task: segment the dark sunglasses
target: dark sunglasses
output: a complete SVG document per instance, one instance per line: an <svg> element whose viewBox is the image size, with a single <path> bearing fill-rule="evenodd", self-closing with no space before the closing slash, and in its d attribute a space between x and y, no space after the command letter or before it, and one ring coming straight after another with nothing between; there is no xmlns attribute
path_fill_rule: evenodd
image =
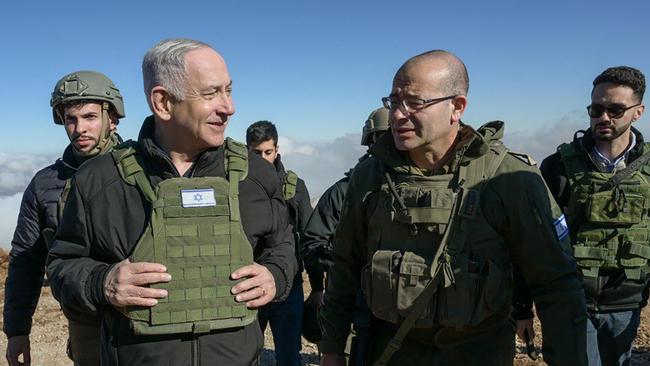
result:
<svg viewBox="0 0 650 366"><path fill-rule="evenodd" d="M628 107L626 107L623 105L614 105L606 107L600 104L592 104L586 107L588 112L588 115L592 118L600 118L605 112L610 119L616 119L622 117L625 112L630 109L642 105L639 103Z"/></svg>

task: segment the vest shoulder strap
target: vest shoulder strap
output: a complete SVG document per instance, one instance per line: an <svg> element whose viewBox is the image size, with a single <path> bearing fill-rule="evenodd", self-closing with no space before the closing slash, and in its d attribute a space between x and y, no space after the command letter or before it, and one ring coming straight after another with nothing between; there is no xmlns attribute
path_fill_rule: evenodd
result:
<svg viewBox="0 0 650 366"><path fill-rule="evenodd" d="M288 169L284 178L283 185L283 191L284 199L287 200L291 199L295 196L297 187L298 177L296 173Z"/></svg>
<svg viewBox="0 0 650 366"><path fill-rule="evenodd" d="M529 155L528 154L511 151L508 151L509 154L514 157L518 159L526 164L530 166L534 166L538 163Z"/></svg>
<svg viewBox="0 0 650 366"><path fill-rule="evenodd" d="M237 182L244 180L247 176L248 172L248 151L245 144L243 144L231 138L226 138L224 154L226 174L229 180L234 180Z"/></svg>
<svg viewBox="0 0 650 366"><path fill-rule="evenodd" d="M148 201L153 203L156 199L156 194L148 178L145 173L139 158L137 148L137 141L129 140L115 147L111 152L111 153L121 177L127 184L138 187Z"/></svg>
<svg viewBox="0 0 650 366"><path fill-rule="evenodd" d="M562 143L557 149L560 155L561 162L564 165L567 176L570 180L578 173L586 171L587 167L584 160L584 154L576 147L574 143Z"/></svg>

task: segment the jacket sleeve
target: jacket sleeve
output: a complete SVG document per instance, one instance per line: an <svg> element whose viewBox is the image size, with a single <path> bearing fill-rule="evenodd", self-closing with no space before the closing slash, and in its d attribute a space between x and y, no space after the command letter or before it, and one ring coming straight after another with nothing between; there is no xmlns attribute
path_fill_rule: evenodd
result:
<svg viewBox="0 0 650 366"><path fill-rule="evenodd" d="M297 225L299 234L298 238L299 242L295 243L298 248L296 252L302 257L304 241L301 239L304 237L306 228L313 211L313 209L311 205L310 196L306 186L302 179L298 179L296 197L297 199L298 215ZM322 268L303 261L309 280L312 291L323 291L323 279L324 277Z"/></svg>
<svg viewBox="0 0 650 366"><path fill-rule="evenodd" d="M64 309L75 312L87 314L95 314L99 306L109 305L103 293L103 285L105 276L109 268L109 264L98 261L90 257L90 251L92 239L88 224L90 220L87 209L85 199L80 192L78 184L79 173L73 181L61 222L54 237L48 258L47 272L54 297L59 301Z"/></svg>
<svg viewBox="0 0 650 366"><path fill-rule="evenodd" d="M286 204L282 194L281 185L274 167L255 155L249 155L250 159L249 178L245 186L240 186L245 191L240 191L240 196L251 206L242 208L242 224L250 240L250 235L255 236L254 257L256 262L268 268L274 278L276 287L276 294L275 301L281 301L288 296L294 278L298 268L295 251L292 228L289 222L289 216ZM260 226L262 222L266 222L265 227L261 232L252 228ZM254 158L258 161L250 161Z"/></svg>
<svg viewBox="0 0 650 366"><path fill-rule="evenodd" d="M16 228L13 239L7 276L5 286L5 294L3 314L4 320L4 331L8 337L29 334L31 330L32 320L40 295L45 271L45 262L47 251L41 232L45 225L42 217L39 213L39 204L36 193L34 177L23 194Z"/></svg>
<svg viewBox="0 0 650 366"><path fill-rule="evenodd" d="M490 218L492 224L505 238L511 249L515 265L519 268L535 303L537 314L542 324L544 359L550 365L586 365L586 308L582 280L571 253L567 229L560 210L546 186L537 168L523 164L512 157L510 161L506 159L497 175L487 187L490 194L485 202L486 217Z"/></svg>
<svg viewBox="0 0 650 366"><path fill-rule="evenodd" d="M297 191L296 195L298 199L298 206L299 216L297 225L300 233L303 233L313 210L311 205L309 193L304 181L303 179L298 179L296 191Z"/></svg>
<svg viewBox="0 0 650 366"><path fill-rule="evenodd" d="M553 197L562 210L563 209L568 206L570 193L566 171L561 161L560 154L556 152L542 161L540 168L541 173Z"/></svg>
<svg viewBox="0 0 650 366"><path fill-rule="evenodd" d="M341 219L336 230L333 246L333 264L328 273L329 286L325 293L324 306L320 309L319 320L323 336L320 348L323 353L343 354L349 333L355 306L355 299L360 287L361 269L365 261L367 229L364 198L366 198L361 189L356 189L353 175L347 194L342 213Z"/></svg>
<svg viewBox="0 0 650 366"><path fill-rule="evenodd" d="M302 253L303 259L307 268L311 267L317 269L319 276L312 279L310 272L310 282L314 290L322 291L324 288L323 284L324 276L324 272L332 265L332 243L336 228L340 220L343 203L347 187L347 177L345 181L342 180L336 183L323 193L310 217L303 234L302 243Z"/></svg>

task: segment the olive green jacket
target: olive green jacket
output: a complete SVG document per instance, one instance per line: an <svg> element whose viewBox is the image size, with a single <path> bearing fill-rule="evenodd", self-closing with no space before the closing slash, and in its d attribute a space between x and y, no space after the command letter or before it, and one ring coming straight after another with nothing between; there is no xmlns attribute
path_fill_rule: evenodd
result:
<svg viewBox="0 0 650 366"><path fill-rule="evenodd" d="M534 163L523 154L508 153L494 175L486 184L479 203L479 212L503 239L506 244L503 249L522 270L523 275L534 299L538 315L542 323L544 359L549 365L586 365L586 311L581 279L571 254L569 240L565 233L556 230L554 224L561 214ZM334 264L329 273L329 283L320 317L323 339L320 350L325 353L343 353L351 324L356 294L361 283L360 274L369 259L368 247L371 240L368 230L369 217L377 207L377 197L385 180L382 174L386 169L394 174L423 175L422 171L416 167L407 154L396 149L391 134L385 134L371 149L372 156L358 165L352 175L341 219L335 236L334 251ZM503 133L503 122L491 122L477 131L463 124L453 155L448 164L432 174L444 174L457 171L459 164L468 163L488 152L490 140L501 140Z"/></svg>

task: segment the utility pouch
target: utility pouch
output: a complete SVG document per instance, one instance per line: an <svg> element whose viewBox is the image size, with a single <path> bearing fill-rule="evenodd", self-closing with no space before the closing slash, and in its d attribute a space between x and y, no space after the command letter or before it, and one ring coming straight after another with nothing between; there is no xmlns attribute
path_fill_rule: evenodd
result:
<svg viewBox="0 0 650 366"><path fill-rule="evenodd" d="M483 262L468 260L464 263L465 269L454 271L455 281L451 286L439 289L437 293L437 301L438 305L436 317L436 323L443 326L452 327L478 326L485 320L496 313L500 309L512 298L510 288L511 274L500 266L493 259L488 259Z"/></svg>
<svg viewBox="0 0 650 366"><path fill-rule="evenodd" d="M405 317L410 313L414 303L424 290L428 283L432 280L431 275L431 263L426 261L425 259L411 252L404 252L399 270L399 279L397 289L397 311L401 317ZM429 301L428 306L423 310L413 328L431 328L433 325L433 318L431 315L432 301Z"/></svg>
<svg viewBox="0 0 650 366"><path fill-rule="evenodd" d="M608 191L593 193L586 201L586 207L585 214L588 222L611 226L624 225L632 225L640 223L643 218L645 203L645 197L637 193L624 193L616 189L613 191Z"/></svg>
<svg viewBox="0 0 650 366"><path fill-rule="evenodd" d="M416 300L422 293L427 285L431 280L431 261L423 258L414 253L406 251L378 250L373 256L370 268L365 270L364 282L368 283L364 287L367 301L374 315L383 320L396 324L409 314ZM432 308L434 304L430 303L422 313L413 328L431 328L434 324Z"/></svg>
<svg viewBox="0 0 650 366"><path fill-rule="evenodd" d="M365 287L370 291L366 291L366 299L369 306L375 316L388 322L395 323L399 322L399 315L395 306L396 302L399 273L399 265L401 261L402 255L400 251L380 250L374 253L369 270L370 276L366 277L367 284Z"/></svg>

